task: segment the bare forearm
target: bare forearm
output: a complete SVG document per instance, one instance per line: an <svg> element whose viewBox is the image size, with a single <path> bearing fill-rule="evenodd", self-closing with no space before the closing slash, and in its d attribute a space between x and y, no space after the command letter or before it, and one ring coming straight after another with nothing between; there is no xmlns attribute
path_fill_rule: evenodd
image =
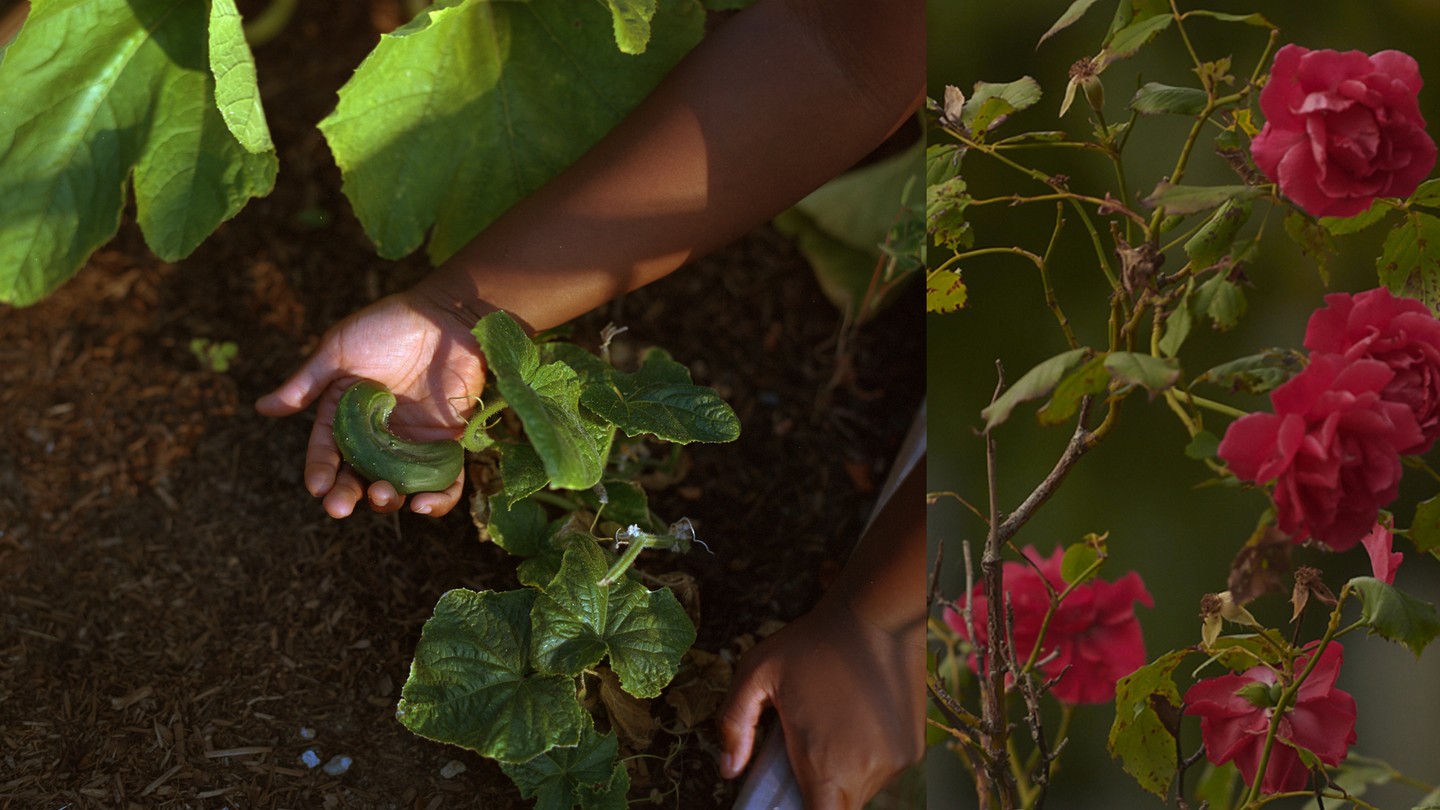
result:
<svg viewBox="0 0 1440 810"><path fill-rule="evenodd" d="M507 310L535 330L557 325L657 278L761 224L866 154L913 110L923 91L923 4L914 1L879 3L862 0L763 0L712 32L623 122L584 157L507 213L422 283L421 291L467 320L496 308Z"/></svg>
<svg viewBox="0 0 1440 810"><path fill-rule="evenodd" d="M856 546L836 583L826 595L827 599L843 599L856 615L898 636L923 630L926 616L926 546L925 461L923 456L913 467Z"/></svg>

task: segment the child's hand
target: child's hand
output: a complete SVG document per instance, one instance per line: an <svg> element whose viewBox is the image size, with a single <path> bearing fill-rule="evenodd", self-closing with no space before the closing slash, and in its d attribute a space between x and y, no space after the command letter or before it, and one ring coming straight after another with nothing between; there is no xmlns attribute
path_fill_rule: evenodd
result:
<svg viewBox="0 0 1440 810"><path fill-rule="evenodd" d="M338 322L325 333L316 351L286 382L256 402L258 412L271 417L292 416L318 401L317 416L306 455L304 482L311 494L324 499L324 508L333 518L347 517L367 494L367 483L342 461L332 434L332 421L341 393L359 379L370 379L389 387L399 400L389 423L395 434L417 441L458 438L484 384L484 362L477 343L463 323L419 295L407 292L384 298ZM459 501L464 473L444 491L415 494L410 506L414 512L438 516L447 513ZM405 500L388 481L368 484L368 500L377 512L400 510Z"/></svg>
<svg viewBox="0 0 1440 810"><path fill-rule="evenodd" d="M841 598L827 598L809 613L768 638L745 656L719 717L724 742L723 775L730 779L740 775L753 750L756 723L767 705L779 713L791 765L809 810L848 810L861 807L903 769L920 758L924 751L924 627L900 637L858 617Z"/></svg>

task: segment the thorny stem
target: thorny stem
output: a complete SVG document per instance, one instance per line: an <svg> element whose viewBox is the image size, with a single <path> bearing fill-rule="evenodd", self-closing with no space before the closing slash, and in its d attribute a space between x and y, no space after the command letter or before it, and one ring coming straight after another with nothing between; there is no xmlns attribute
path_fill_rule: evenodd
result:
<svg viewBox="0 0 1440 810"><path fill-rule="evenodd" d="M1004 203L1011 205L1058 200L1085 202L1101 208L1107 208L1142 226L1146 224L1146 220L1139 214L1129 209L1122 201L1097 197L1065 191L1056 193L1031 196L1012 194L973 200L969 203L971 207Z"/></svg>
<svg viewBox="0 0 1440 810"><path fill-rule="evenodd" d="M1039 267L1045 301L1058 323L1071 349L1079 348L1079 344L1063 311L1060 307L1050 280L1048 269L1049 264L1064 224L1064 211L1063 204L1057 201L1056 206L1056 222L1048 245Z"/></svg>
<svg viewBox="0 0 1440 810"><path fill-rule="evenodd" d="M1016 786L1013 777L1005 771L1008 730L1004 707L1005 681L1005 636L1002 624L1004 599L1002 565L1000 551L1003 542L998 512L994 433L986 431L985 435L987 488L989 493L989 528L981 563L983 584L987 601L987 627L988 649L985 654L981 691L982 715L986 759L985 768L988 780L998 796L1002 810L1014 810ZM1003 368L997 360L997 385L991 401L997 400L1004 387Z"/></svg>

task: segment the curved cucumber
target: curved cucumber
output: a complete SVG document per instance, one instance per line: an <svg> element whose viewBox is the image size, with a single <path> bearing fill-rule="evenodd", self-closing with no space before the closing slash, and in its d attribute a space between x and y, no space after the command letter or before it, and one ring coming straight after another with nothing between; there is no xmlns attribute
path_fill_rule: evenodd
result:
<svg viewBox="0 0 1440 810"><path fill-rule="evenodd" d="M370 481L389 481L400 494L444 490L458 478L463 467L464 453L458 441L411 442L399 438L388 431L388 422L397 400L389 389L373 381L363 380L348 388L341 397L333 422L333 434L344 460Z"/></svg>

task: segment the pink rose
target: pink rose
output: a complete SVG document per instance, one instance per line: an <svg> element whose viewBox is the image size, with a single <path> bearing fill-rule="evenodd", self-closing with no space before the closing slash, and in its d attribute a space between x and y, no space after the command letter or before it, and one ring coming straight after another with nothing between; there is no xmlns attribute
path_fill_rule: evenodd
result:
<svg viewBox="0 0 1440 810"><path fill-rule="evenodd" d="M1116 682L1147 662L1141 629L1133 608L1136 601L1153 608L1153 600L1137 573L1132 571L1114 583L1093 579L1075 589L1060 604L1046 632L1039 660L1052 656L1039 669L1046 680L1061 676L1050 691L1058 700L1072 704L1104 703L1113 701ZM1023 664L1033 651L1050 601L1045 579L1058 594L1067 588L1060 571L1064 550L1058 547L1048 559L1042 559L1031 546L1022 551L1040 570L1022 562L1006 562L1003 566L1004 585L1014 613L1013 635L1016 655ZM976 642L985 643L988 637L985 622L987 600L980 585L971 596ZM949 610L945 619L964 638L969 638L961 615Z"/></svg>
<svg viewBox="0 0 1440 810"><path fill-rule="evenodd" d="M1423 303L1410 298L1397 298L1383 287L1353 295L1339 293L1326 296L1326 306L1311 315L1304 342L1309 351L1342 354L1351 359L1370 358L1385 363L1395 374L1382 393L1383 398L1406 405L1411 409L1424 435L1418 446L1399 449L1402 454L1424 454L1440 436L1440 323Z"/></svg>
<svg viewBox="0 0 1440 810"><path fill-rule="evenodd" d="M1358 51L1311 50L1291 44L1278 50L1269 81L1259 97L1266 124L1251 146L1256 164L1289 198L1313 216L1348 217L1365 211L1376 197L1408 197L1433 169L1437 149L1428 134L1416 98L1423 84L1414 58L1397 51L1383 51L1370 56Z"/></svg>
<svg viewBox="0 0 1440 810"><path fill-rule="evenodd" d="M1393 552L1393 527L1384 523L1378 523L1361 541L1366 550L1372 565L1373 577L1393 585L1396 570L1405 557L1402 552Z"/></svg>
<svg viewBox="0 0 1440 810"><path fill-rule="evenodd" d="M1400 450L1420 443L1422 434L1409 407L1383 399L1382 393L1395 375L1383 362L1368 359L1348 360L1339 354L1315 354L1305 370L1270 394L1275 413L1252 413L1230 424L1217 452L1240 479L1262 484L1273 483L1278 528L1298 543L1312 537L1339 552L1352 547L1374 526L1380 507L1394 500L1402 473Z"/></svg>
<svg viewBox="0 0 1440 810"><path fill-rule="evenodd" d="M1261 787L1263 795L1305 789L1309 773L1294 745L1312 751L1326 765L1337 766L1355 740L1356 703L1350 694L1334 687L1343 658L1343 646L1333 641L1325 647L1315 668L1300 687L1293 705L1282 715ZM1263 664L1242 672L1199 681L1184 695L1185 713L1201 717L1201 732L1208 759L1217 766L1233 760L1247 783L1253 785L1260 766L1260 760L1281 684L1277 672ZM1294 673L1302 672L1310 656L1302 655L1295 660Z"/></svg>

